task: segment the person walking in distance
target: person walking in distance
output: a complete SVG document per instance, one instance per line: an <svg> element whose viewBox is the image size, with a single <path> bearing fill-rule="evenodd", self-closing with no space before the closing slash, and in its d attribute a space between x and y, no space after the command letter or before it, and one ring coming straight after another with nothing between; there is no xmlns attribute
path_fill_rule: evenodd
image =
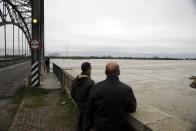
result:
<svg viewBox="0 0 196 131"><path fill-rule="evenodd" d="M107 77L106 80L97 83L91 92L89 97L87 109L88 110L87 115L88 113L88 121L94 131L132 131L134 130L130 125L128 121L128 114L136 111L137 102L131 87L123 83L119 80L120 71L119 66L116 62L111 62L106 65L106 68L105 73Z"/></svg>
<svg viewBox="0 0 196 131"><path fill-rule="evenodd" d="M86 122L87 115L86 112L86 107L88 98L91 91L95 84L95 82L90 78L91 74L91 64L87 62L84 62L81 66L81 70L82 70L81 74L76 77L72 84L71 92L71 96L76 103L79 109L79 114L78 118L77 131L86 131L90 129Z"/></svg>
<svg viewBox="0 0 196 131"><path fill-rule="evenodd" d="M50 67L49 69L50 65L50 61L49 57L46 57L45 61L45 65L46 71L48 74L50 71ZM45 69L44 68L44 70L45 70Z"/></svg>

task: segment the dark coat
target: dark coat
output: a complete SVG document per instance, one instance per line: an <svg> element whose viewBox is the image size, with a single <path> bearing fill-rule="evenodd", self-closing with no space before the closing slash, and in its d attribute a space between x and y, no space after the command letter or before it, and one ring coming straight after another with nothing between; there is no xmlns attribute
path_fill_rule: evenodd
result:
<svg viewBox="0 0 196 131"><path fill-rule="evenodd" d="M132 131L132 128L129 126L128 121L128 114L136 111L137 102L131 87L119 81L118 77L112 75L107 77L107 79L96 84L94 89L91 92L88 103L88 116L89 120L95 131Z"/></svg>
<svg viewBox="0 0 196 131"><path fill-rule="evenodd" d="M91 91L95 84L93 80L87 75L78 75L74 81L73 80L71 91L71 95L73 99L76 103L79 109L79 113L77 126L76 131L90 131L90 126L88 122L87 124L87 103L89 95Z"/></svg>
<svg viewBox="0 0 196 131"><path fill-rule="evenodd" d="M78 106L80 110L84 110L82 109L85 108L86 104L87 103L90 92L94 86L95 84L95 82L87 75L78 75L74 81L73 80L71 91L71 96Z"/></svg>

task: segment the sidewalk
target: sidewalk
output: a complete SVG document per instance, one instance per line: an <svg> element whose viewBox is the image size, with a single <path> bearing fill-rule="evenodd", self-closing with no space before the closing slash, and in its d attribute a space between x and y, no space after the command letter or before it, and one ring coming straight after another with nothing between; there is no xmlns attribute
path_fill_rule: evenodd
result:
<svg viewBox="0 0 196 131"><path fill-rule="evenodd" d="M73 131L75 127L76 120L77 110L71 101L66 95L66 94L62 92L54 74L52 73L48 73L50 74L43 74L41 85L41 88L45 88L46 92L40 95L36 95L29 97L27 97L23 100L21 105L13 121L9 130L12 131Z"/></svg>

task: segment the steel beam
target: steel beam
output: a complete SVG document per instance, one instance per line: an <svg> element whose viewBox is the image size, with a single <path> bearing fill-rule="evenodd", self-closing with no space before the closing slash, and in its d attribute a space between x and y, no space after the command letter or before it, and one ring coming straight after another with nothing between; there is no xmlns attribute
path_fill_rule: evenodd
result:
<svg viewBox="0 0 196 131"><path fill-rule="evenodd" d="M31 49L32 58L31 61L32 68L31 69L31 85L35 87L40 86L40 50L38 49ZM41 40L40 33L40 0L33 0L31 1L32 9L32 20L37 19L36 20L38 21L36 22L34 22L32 21L32 40L35 40L40 41Z"/></svg>
<svg viewBox="0 0 196 131"><path fill-rule="evenodd" d="M15 41L15 37L14 39L15 35L15 28L13 24L13 58L14 60L15 52L15 47L14 45Z"/></svg>

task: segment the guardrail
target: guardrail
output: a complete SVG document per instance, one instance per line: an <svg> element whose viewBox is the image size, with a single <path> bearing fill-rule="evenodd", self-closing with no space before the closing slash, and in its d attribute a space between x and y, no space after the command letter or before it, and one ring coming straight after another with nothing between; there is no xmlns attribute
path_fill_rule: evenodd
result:
<svg viewBox="0 0 196 131"><path fill-rule="evenodd" d="M134 113L130 114L129 120L131 125L138 131L189 131L194 130L192 131L195 131L195 129L193 130L193 127L191 124L174 117L174 116L167 114L157 109L140 102L141 101L138 102L137 111ZM71 86L73 81L76 76L76 74L70 69L63 69L58 66L55 64L53 64L53 68L54 72L61 83L62 87L65 88L65 89L70 96L70 94Z"/></svg>
<svg viewBox="0 0 196 131"><path fill-rule="evenodd" d="M12 65L27 61L31 60L30 59L30 57L22 57L13 59L9 58L11 59L7 59L5 60L0 58L0 68L6 67Z"/></svg>
<svg viewBox="0 0 196 131"><path fill-rule="evenodd" d="M64 75L63 71L60 67L53 63L53 71L56 76L61 84L61 85L64 84Z"/></svg>
<svg viewBox="0 0 196 131"><path fill-rule="evenodd" d="M53 71L56 76L61 84L61 85L65 90L66 88L66 90L70 96L71 85L72 87L72 81L74 80L74 76L73 76L66 72L64 70L54 63L53 64Z"/></svg>

